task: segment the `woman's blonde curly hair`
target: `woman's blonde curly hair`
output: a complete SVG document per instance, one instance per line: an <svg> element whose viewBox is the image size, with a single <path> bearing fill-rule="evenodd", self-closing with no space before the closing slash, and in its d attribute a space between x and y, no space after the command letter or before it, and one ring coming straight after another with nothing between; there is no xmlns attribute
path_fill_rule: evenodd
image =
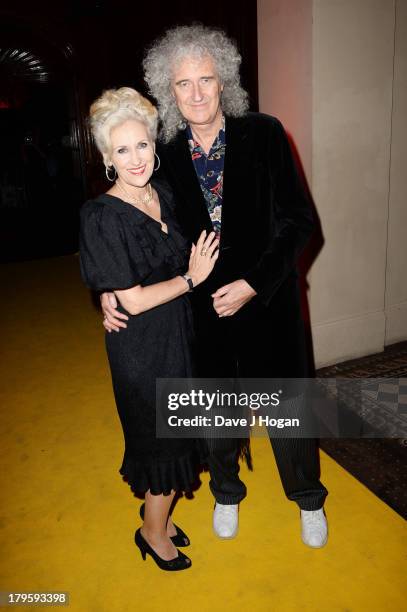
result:
<svg viewBox="0 0 407 612"><path fill-rule="evenodd" d="M122 87L118 89L110 89L103 92L101 96L94 101L90 108L89 120L92 133L97 147L103 157L106 166L110 165L111 146L110 135L111 129L130 119L138 120L144 123L148 129L151 138L154 143L157 135L158 112L154 105L135 90L128 87Z"/></svg>

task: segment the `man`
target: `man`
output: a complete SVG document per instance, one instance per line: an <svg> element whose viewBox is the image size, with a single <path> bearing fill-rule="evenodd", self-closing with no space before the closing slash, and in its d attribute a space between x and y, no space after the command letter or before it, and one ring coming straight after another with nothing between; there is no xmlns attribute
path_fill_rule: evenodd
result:
<svg viewBox="0 0 407 612"><path fill-rule="evenodd" d="M277 119L258 113L247 113L247 93L240 87L239 68L241 59L235 46L222 32L201 26L173 28L151 47L144 62L145 75L150 91L157 101L162 124L161 144L157 149L161 162L161 170L174 192L178 218L187 237L195 243L202 229L215 230L220 236L220 255L213 274L191 295L196 326L198 374L202 377L282 378L302 378L308 376L304 335L295 261L310 236L313 226L312 214L298 178L284 130ZM327 542L327 525L323 505L328 490L320 483L317 445L315 439L292 439L270 438L286 496L299 504L303 542L309 546L320 547ZM235 440L210 440L210 488L216 499L213 524L215 533L222 538L234 538L238 528L238 504L246 496L246 487L239 478L238 447ZM102 298L106 329L119 331L125 324L116 310L114 296L106 293Z"/></svg>

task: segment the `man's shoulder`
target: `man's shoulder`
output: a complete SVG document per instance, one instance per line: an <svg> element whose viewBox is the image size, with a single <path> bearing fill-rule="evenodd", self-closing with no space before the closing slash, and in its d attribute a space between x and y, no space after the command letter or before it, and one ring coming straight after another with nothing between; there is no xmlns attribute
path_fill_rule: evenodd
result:
<svg viewBox="0 0 407 612"><path fill-rule="evenodd" d="M244 127L248 127L254 129L261 129L278 130L282 129L282 125L280 121L277 117L263 113L259 112L248 112L241 117L235 118L231 117L227 117L227 122L232 125Z"/></svg>
<svg viewBox="0 0 407 612"><path fill-rule="evenodd" d="M283 145L287 139L285 130L278 118L264 113L256 112L249 112L242 117L226 119L226 143L231 142L235 144L245 141L246 143L245 147L251 150L257 148L259 152L266 149L270 151Z"/></svg>
<svg viewBox="0 0 407 612"><path fill-rule="evenodd" d="M231 133L237 137L241 135L244 137L246 133L253 133L255 136L260 135L267 138L267 135L272 137L277 135L283 136L285 132L283 125L277 117L263 113L250 111L239 117L233 117L226 114L226 134ZM184 154L187 146L187 138L185 130L179 130L170 142L165 142L157 140L157 151L159 155L167 156L179 153Z"/></svg>
<svg viewBox="0 0 407 612"><path fill-rule="evenodd" d="M269 124L273 125L278 124L279 126L280 122L279 119L275 116L260 112L255 112L251 111L246 114L247 119L251 122L255 124Z"/></svg>

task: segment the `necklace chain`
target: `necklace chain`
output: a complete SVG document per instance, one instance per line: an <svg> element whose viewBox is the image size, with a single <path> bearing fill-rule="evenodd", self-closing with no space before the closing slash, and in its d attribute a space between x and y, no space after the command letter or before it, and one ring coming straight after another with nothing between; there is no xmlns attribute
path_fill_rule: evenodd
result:
<svg viewBox="0 0 407 612"><path fill-rule="evenodd" d="M153 197L153 193L151 183L147 183L147 193L143 196L141 198L137 198L128 193L126 189L120 185L120 183L116 180L115 184L124 195L138 205L147 205L152 201Z"/></svg>

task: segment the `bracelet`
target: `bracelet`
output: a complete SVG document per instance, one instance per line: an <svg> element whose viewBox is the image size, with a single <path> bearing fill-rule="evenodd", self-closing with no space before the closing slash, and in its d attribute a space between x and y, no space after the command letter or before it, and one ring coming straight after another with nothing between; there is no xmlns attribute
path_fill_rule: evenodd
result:
<svg viewBox="0 0 407 612"><path fill-rule="evenodd" d="M181 275L183 279L187 282L189 289L188 293L189 292L192 292L194 287L192 279L189 275L185 274L186 275Z"/></svg>

